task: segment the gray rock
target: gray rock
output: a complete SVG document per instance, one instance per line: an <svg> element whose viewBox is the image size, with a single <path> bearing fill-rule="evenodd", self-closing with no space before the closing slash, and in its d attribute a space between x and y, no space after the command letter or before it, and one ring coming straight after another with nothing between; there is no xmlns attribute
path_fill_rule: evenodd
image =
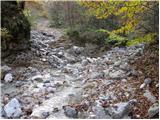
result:
<svg viewBox="0 0 160 120"><path fill-rule="evenodd" d="M114 64L115 67L118 67L121 63L121 61L116 61Z"/></svg>
<svg viewBox="0 0 160 120"><path fill-rule="evenodd" d="M13 75L11 73L7 73L4 78L5 82L8 83L6 82L11 82L13 79Z"/></svg>
<svg viewBox="0 0 160 120"><path fill-rule="evenodd" d="M109 69L105 69L107 70L103 70L104 74L104 77L107 77L109 74Z"/></svg>
<svg viewBox="0 0 160 120"><path fill-rule="evenodd" d="M120 65L120 67L122 70L129 71L130 69L130 67L127 63L123 63L125 64Z"/></svg>
<svg viewBox="0 0 160 120"><path fill-rule="evenodd" d="M3 79L5 75L6 74L11 71L11 68L5 65L3 66L1 66L1 79Z"/></svg>
<svg viewBox="0 0 160 120"><path fill-rule="evenodd" d="M1 106L1 116L0 117L5 117L6 115L6 114L3 108Z"/></svg>
<svg viewBox="0 0 160 120"><path fill-rule="evenodd" d="M5 112L7 117L10 118L19 118L20 117L22 113L21 106L19 102L16 98L13 98L11 101L4 106L4 110Z"/></svg>
<svg viewBox="0 0 160 120"><path fill-rule="evenodd" d="M109 77L115 79L121 78L125 78L126 76L124 71L122 70L117 70L119 71L111 72L109 73Z"/></svg>
<svg viewBox="0 0 160 120"><path fill-rule="evenodd" d="M146 78L144 81L145 84L148 85L152 82L151 78Z"/></svg>
<svg viewBox="0 0 160 120"><path fill-rule="evenodd" d="M91 79L93 79L104 78L104 73L102 72L92 72L91 75Z"/></svg>
<svg viewBox="0 0 160 120"><path fill-rule="evenodd" d="M75 108L68 106L63 106L64 112L67 117L73 118L77 118L78 116L78 112Z"/></svg>
<svg viewBox="0 0 160 120"><path fill-rule="evenodd" d="M143 94L147 99L153 103L157 102L156 101L156 97L154 96L153 95L149 90L145 90L145 93Z"/></svg>
<svg viewBox="0 0 160 120"><path fill-rule="evenodd" d="M52 93L53 93L57 90L55 89L57 88L50 87L46 88L47 92Z"/></svg>
<svg viewBox="0 0 160 120"><path fill-rule="evenodd" d="M139 75L138 74L138 72L137 71L133 69L133 70L130 71L130 75L135 76Z"/></svg>
<svg viewBox="0 0 160 120"><path fill-rule="evenodd" d="M159 113L159 104L157 103L155 103L149 108L148 113L149 117L151 118L155 116L155 115Z"/></svg>
<svg viewBox="0 0 160 120"><path fill-rule="evenodd" d="M106 111L110 114L112 118L116 119L120 119L124 117L128 116L128 115L132 110L132 105L135 101L136 103L136 100L131 100L128 102L124 102L118 103L111 107L106 108Z"/></svg>
<svg viewBox="0 0 160 120"><path fill-rule="evenodd" d="M16 87L20 87L25 84L23 83L25 82L19 81L17 81L15 84Z"/></svg>
<svg viewBox="0 0 160 120"><path fill-rule="evenodd" d="M43 80L43 76L41 75L36 75L31 78L34 82L35 81L42 82Z"/></svg>
<svg viewBox="0 0 160 120"><path fill-rule="evenodd" d="M52 112L55 113L59 111L60 110L56 107L55 109L54 107Z"/></svg>
<svg viewBox="0 0 160 120"><path fill-rule="evenodd" d="M76 54L81 54L83 52L84 48L82 47L74 46L71 48L71 52L75 53Z"/></svg>
<svg viewBox="0 0 160 120"><path fill-rule="evenodd" d="M82 66L85 66L89 63L87 59L83 59L82 62Z"/></svg>
<svg viewBox="0 0 160 120"><path fill-rule="evenodd" d="M64 54L64 55L67 60L69 63L73 63L77 62L77 61L76 57L73 56L67 53Z"/></svg>
<svg viewBox="0 0 160 120"><path fill-rule="evenodd" d="M107 114L106 113L103 107L99 106L96 106L94 110L95 112L94 111L95 117L95 119L111 119L111 117Z"/></svg>
<svg viewBox="0 0 160 120"><path fill-rule="evenodd" d="M45 119L50 115L49 112L42 112L42 118Z"/></svg>

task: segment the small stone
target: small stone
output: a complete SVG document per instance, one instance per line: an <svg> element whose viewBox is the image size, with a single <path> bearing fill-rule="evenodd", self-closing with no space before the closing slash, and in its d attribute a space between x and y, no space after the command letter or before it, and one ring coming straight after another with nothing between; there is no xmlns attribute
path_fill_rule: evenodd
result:
<svg viewBox="0 0 160 120"><path fill-rule="evenodd" d="M143 89L144 88L146 84L144 83L140 85L140 89Z"/></svg>
<svg viewBox="0 0 160 120"><path fill-rule="evenodd" d="M33 82L34 80L39 82L43 82L43 81L42 77L43 79L42 75L37 75L33 77L32 78Z"/></svg>
<svg viewBox="0 0 160 120"><path fill-rule="evenodd" d="M151 118L155 116L155 115L159 113L159 104L157 103L155 103L149 108L148 113L149 117Z"/></svg>
<svg viewBox="0 0 160 120"><path fill-rule="evenodd" d="M139 73L135 70L133 70L129 73L133 76L137 76L138 74Z"/></svg>
<svg viewBox="0 0 160 120"><path fill-rule="evenodd" d="M20 87L25 84L21 81L17 81L15 84L16 87Z"/></svg>
<svg viewBox="0 0 160 120"><path fill-rule="evenodd" d="M4 79L6 83L9 82L11 82L13 79L13 77L11 73L9 73L5 75Z"/></svg>
<svg viewBox="0 0 160 120"><path fill-rule="evenodd" d="M122 79L122 82L127 82L127 80L126 79Z"/></svg>
<svg viewBox="0 0 160 120"><path fill-rule="evenodd" d="M156 88L160 87L159 86L159 84L156 84Z"/></svg>
<svg viewBox="0 0 160 120"><path fill-rule="evenodd" d="M6 114L7 117L10 118L19 118L20 117L22 113L21 106L19 102L16 98L13 98L9 103L4 106L4 110Z"/></svg>
<svg viewBox="0 0 160 120"><path fill-rule="evenodd" d="M50 83L50 80L46 80L46 81L43 82L45 83Z"/></svg>
<svg viewBox="0 0 160 120"><path fill-rule="evenodd" d="M145 84L148 85L153 81L149 78L146 78L144 81Z"/></svg>
<svg viewBox="0 0 160 120"><path fill-rule="evenodd" d="M83 59L85 60L82 60L82 66L85 66L89 63L87 59Z"/></svg>
<svg viewBox="0 0 160 120"><path fill-rule="evenodd" d="M1 79L3 79L5 75L6 74L11 71L11 68L6 65L2 66L1 67Z"/></svg>
<svg viewBox="0 0 160 120"><path fill-rule="evenodd" d="M6 115L6 114L3 108L1 106L1 120L3 116L4 118Z"/></svg>
<svg viewBox="0 0 160 120"><path fill-rule="evenodd" d="M114 66L117 67L121 64L121 61L118 61L114 63Z"/></svg>
<svg viewBox="0 0 160 120"><path fill-rule="evenodd" d="M92 73L91 74L91 79L93 79L104 78L104 73L102 72L94 72Z"/></svg>
<svg viewBox="0 0 160 120"><path fill-rule="evenodd" d="M75 108L68 106L63 106L64 112L67 117L73 118L77 118L78 116L78 112Z"/></svg>
<svg viewBox="0 0 160 120"><path fill-rule="evenodd" d="M42 61L45 62L47 61L46 58L42 58Z"/></svg>
<svg viewBox="0 0 160 120"><path fill-rule="evenodd" d="M42 118L45 119L50 115L49 112L42 112Z"/></svg>
<svg viewBox="0 0 160 120"><path fill-rule="evenodd" d="M42 86L47 87L52 87L51 83L44 83L44 85Z"/></svg>
<svg viewBox="0 0 160 120"><path fill-rule="evenodd" d="M30 115L32 113L32 109L34 109L29 105L24 107L23 106L23 111L28 115Z"/></svg>
<svg viewBox="0 0 160 120"><path fill-rule="evenodd" d="M117 70L119 71L111 72L110 71L109 76L114 79L117 79L126 77L125 74L125 72L121 70Z"/></svg>
<svg viewBox="0 0 160 120"><path fill-rule="evenodd" d="M144 94L143 94L147 99L153 103L157 102L156 101L156 97L154 96L153 95L149 90L146 90Z"/></svg>
<svg viewBox="0 0 160 120"><path fill-rule="evenodd" d="M53 108L53 112L55 113L59 111L59 109L57 108Z"/></svg>
<svg viewBox="0 0 160 120"><path fill-rule="evenodd" d="M54 93L56 89L57 88L48 87L47 90L47 92L52 93Z"/></svg>
<svg viewBox="0 0 160 120"><path fill-rule="evenodd" d="M9 95L5 95L3 98L3 103L6 104L9 102Z"/></svg>

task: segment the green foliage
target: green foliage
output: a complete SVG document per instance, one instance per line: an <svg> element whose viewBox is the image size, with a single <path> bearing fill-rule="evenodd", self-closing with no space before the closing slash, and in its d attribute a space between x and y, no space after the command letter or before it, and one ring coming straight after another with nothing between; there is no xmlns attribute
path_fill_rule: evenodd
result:
<svg viewBox="0 0 160 120"><path fill-rule="evenodd" d="M152 33L148 34L142 37L139 37L127 42L127 46L137 45L138 44L147 42L148 43L153 42L155 39L156 34L155 33Z"/></svg>
<svg viewBox="0 0 160 120"><path fill-rule="evenodd" d="M85 29L87 30L83 29L70 29L72 30L68 30L67 34L71 40L72 40L76 43L79 43L84 45L86 43L91 43L96 44L102 46L106 45L105 44L106 39L108 36L108 34L103 32L98 31L93 29Z"/></svg>
<svg viewBox="0 0 160 120"><path fill-rule="evenodd" d="M31 11L29 9L25 9L24 8L23 13L30 23L32 28L36 28L37 24L36 20L37 18L37 16L35 16L31 15Z"/></svg>
<svg viewBox="0 0 160 120"><path fill-rule="evenodd" d="M1 36L2 40L7 40L12 38L12 36L6 28L1 28Z"/></svg>
<svg viewBox="0 0 160 120"><path fill-rule="evenodd" d="M129 34L134 33L136 33L134 37L135 37L135 39L128 42L127 44L131 45L132 44L137 44L141 42L147 42L151 41L148 39L154 39L154 38L150 36L153 36L152 33L158 35L158 17L155 16L158 16L158 1L150 2L152 1L116 1L111 0L107 1L82 1L81 4L82 5L88 8L88 12L99 19L105 19L111 17L109 16L114 16L118 17L119 26L118 30L117 28L113 30L109 31L111 32L110 35L109 40L125 41L126 44L127 39L123 37L125 36L129 36ZM144 36L143 38L139 36ZM121 35L122 37L118 36Z"/></svg>
<svg viewBox="0 0 160 120"><path fill-rule="evenodd" d="M1 24L2 28L6 28L8 32L12 35L13 40L19 41L25 39L29 39L30 37L30 25L27 19L23 13L23 9L19 7L16 1L2 1L1 4L1 11L2 9L1 14L2 18L1 19Z"/></svg>

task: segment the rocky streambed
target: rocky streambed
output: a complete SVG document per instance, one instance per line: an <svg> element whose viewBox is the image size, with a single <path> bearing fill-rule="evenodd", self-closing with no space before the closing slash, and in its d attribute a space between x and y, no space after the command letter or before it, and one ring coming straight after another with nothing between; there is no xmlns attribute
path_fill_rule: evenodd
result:
<svg viewBox="0 0 160 120"><path fill-rule="evenodd" d="M147 111L148 116L152 117L159 112L158 101L148 88L152 80L149 78L144 78L144 83L136 84L140 82L135 79L139 71L132 68L131 64L143 54L144 44L130 47L117 47L105 52L101 57L91 57L87 56L85 47L81 47L70 44L66 49L63 45L59 47L55 47L53 46L62 41L59 40L64 33L55 29L50 30L46 29L44 30L31 30L31 49L26 51L22 51L16 54L8 56L8 57L2 60L1 75L2 103L1 112L2 118L25 118L29 119L34 118L94 118L98 119L121 118L141 118L142 116L135 111L141 108L137 104L142 98L137 97L136 94L137 90L144 92L144 97L149 103L149 108ZM52 43L53 47L49 47Z"/></svg>

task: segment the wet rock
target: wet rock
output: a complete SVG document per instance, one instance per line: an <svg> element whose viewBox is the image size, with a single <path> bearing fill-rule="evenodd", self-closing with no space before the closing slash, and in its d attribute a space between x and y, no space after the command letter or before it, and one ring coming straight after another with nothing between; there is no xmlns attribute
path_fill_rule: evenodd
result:
<svg viewBox="0 0 160 120"><path fill-rule="evenodd" d="M156 97L154 96L153 95L149 90L145 90L145 93L143 94L147 99L153 103L157 102L156 101Z"/></svg>
<svg viewBox="0 0 160 120"><path fill-rule="evenodd" d="M151 118L155 116L157 114L159 114L159 104L157 103L155 103L149 108L148 113L149 117Z"/></svg>
<svg viewBox="0 0 160 120"><path fill-rule="evenodd" d="M132 104L136 102L136 100L131 100L128 102L123 102L115 104L111 107L106 108L106 111L110 114L112 118L116 119L120 119L124 117L128 116L128 115L132 110Z"/></svg>
<svg viewBox="0 0 160 120"><path fill-rule="evenodd" d="M7 117L10 118L19 118L20 117L22 113L21 106L19 102L16 98L13 98L9 103L4 106L4 110L6 114Z"/></svg>
<svg viewBox="0 0 160 120"><path fill-rule="evenodd" d="M1 79L3 79L5 75L6 74L11 71L11 68L9 66L5 65L3 66L1 66Z"/></svg>
<svg viewBox="0 0 160 120"><path fill-rule="evenodd" d="M13 75L11 73L7 73L4 78L5 82L8 83L6 82L11 82L13 79Z"/></svg>
<svg viewBox="0 0 160 120"><path fill-rule="evenodd" d="M64 112L67 117L73 118L77 118L78 116L78 112L75 108L68 106L63 106Z"/></svg>
<svg viewBox="0 0 160 120"><path fill-rule="evenodd" d="M50 115L49 112L42 112L42 118L45 119Z"/></svg>

